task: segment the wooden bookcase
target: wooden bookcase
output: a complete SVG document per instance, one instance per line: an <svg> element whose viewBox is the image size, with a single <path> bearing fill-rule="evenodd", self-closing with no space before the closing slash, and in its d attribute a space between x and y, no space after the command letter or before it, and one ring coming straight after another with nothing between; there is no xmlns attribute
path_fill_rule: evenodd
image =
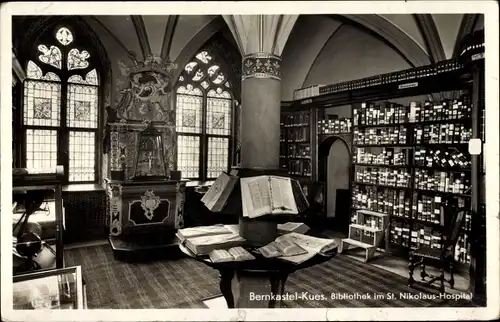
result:
<svg viewBox="0 0 500 322"><path fill-rule="evenodd" d="M439 232L433 237L436 242L441 235L446 218L433 219L423 205L430 200L437 202L435 196L441 196L442 202L451 197L457 197L471 212L466 219L458 245L463 249L469 246L463 246L465 238L471 241L470 265L475 267L471 274L480 275L484 273L485 236L484 195L484 156L468 155L468 140L472 138L481 138L484 143L484 35L479 31L463 39L458 57L435 64L319 87L319 95L290 102L282 102L282 114L306 110L321 121L322 109L351 105L353 111L361 109L361 104L367 104L406 99L403 119L397 125L394 120L388 124L355 124L353 119L353 133L323 133L324 121L312 127L310 144L312 171L311 181L322 177L321 167L318 168L318 145L332 135L350 138L353 150L379 148L391 149L401 155L401 160L397 163L385 164L373 164L373 162L354 162L351 169L351 193L361 184L356 179L356 169L366 168L395 170L401 174L407 173L406 178L399 186L385 185L378 182L361 182L364 187L393 190L403 201L396 214L391 213L390 242L405 250L412 248L412 233L414 243L420 239L433 241L432 230ZM471 109L464 112L458 117L425 118L411 121L406 118L413 112L409 106L412 97L424 96L436 103L449 99L458 99L458 92L464 93ZM361 143L356 141L356 130L370 129L376 133L384 127L406 131L404 143L397 141L389 142ZM468 134L463 140L434 142L416 140L417 131L427 129L435 131L454 123L461 135L465 128ZM466 167L444 167L438 164L425 164L425 154L431 149L441 153L453 151L456 159L459 153L465 156ZM458 178L470 188L441 191L433 186L422 186L422 179L429 175L438 174L453 181ZM457 251L459 261L468 263L469 259L462 250ZM417 101L423 105L427 99L421 99ZM281 166L286 167L287 162L283 162ZM353 204L352 211L358 210ZM352 151L354 161L354 155L359 151ZM432 199L423 199L424 195ZM470 287L478 289L476 285Z"/></svg>

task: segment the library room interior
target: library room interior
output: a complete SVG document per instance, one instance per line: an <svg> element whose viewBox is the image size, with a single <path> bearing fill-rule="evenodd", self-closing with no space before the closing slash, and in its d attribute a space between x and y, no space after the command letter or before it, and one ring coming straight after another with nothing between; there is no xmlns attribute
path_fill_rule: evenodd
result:
<svg viewBox="0 0 500 322"><path fill-rule="evenodd" d="M320 14L312 15L168 15L12 16L12 172L13 309L318 308L477 307L486 306L485 157L477 147L485 143L484 94L484 14Z"/></svg>

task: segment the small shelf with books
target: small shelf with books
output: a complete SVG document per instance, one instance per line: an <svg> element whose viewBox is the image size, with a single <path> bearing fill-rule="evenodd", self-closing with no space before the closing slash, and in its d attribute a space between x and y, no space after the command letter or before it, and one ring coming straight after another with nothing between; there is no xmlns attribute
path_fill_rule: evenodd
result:
<svg viewBox="0 0 500 322"><path fill-rule="evenodd" d="M354 246L355 247L359 247L365 249L365 261L370 260L374 255L377 248L384 239L388 241L388 235L389 215L383 213L367 210L357 210L353 215L351 219L351 223L349 226L349 234L347 238L341 240L341 244L340 251L343 252Z"/></svg>
<svg viewBox="0 0 500 322"><path fill-rule="evenodd" d="M310 110L299 110L297 111L283 111L281 115L280 164L280 168L287 169L290 176L300 178L311 178L312 174L312 160L310 114Z"/></svg>

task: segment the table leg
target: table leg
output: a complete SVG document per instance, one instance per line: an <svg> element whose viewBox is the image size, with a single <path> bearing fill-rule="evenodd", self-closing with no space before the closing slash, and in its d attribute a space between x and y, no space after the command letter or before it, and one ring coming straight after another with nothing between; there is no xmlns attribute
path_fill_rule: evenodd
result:
<svg viewBox="0 0 500 322"><path fill-rule="evenodd" d="M234 270L220 270L220 288L221 292L225 299L227 303L228 308L235 308L234 301L234 297L232 291L232 282L234 275Z"/></svg>
<svg viewBox="0 0 500 322"><path fill-rule="evenodd" d="M282 307L282 298L284 293L285 285L288 275L288 273L284 272L280 272L278 273L274 273L270 275L271 290L271 294L274 295L280 295L279 303L278 307ZM276 308L276 302L272 297L268 305L269 308Z"/></svg>

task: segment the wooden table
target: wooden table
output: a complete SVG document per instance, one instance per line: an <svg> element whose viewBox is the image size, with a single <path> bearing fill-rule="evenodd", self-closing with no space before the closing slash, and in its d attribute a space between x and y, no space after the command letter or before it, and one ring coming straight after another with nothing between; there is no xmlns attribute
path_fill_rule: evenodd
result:
<svg viewBox="0 0 500 322"><path fill-rule="evenodd" d="M188 256L206 265L219 271L220 283L220 290L226 301L228 308L274 308L281 307L285 288L286 281L289 275L296 271L316 265L328 261L336 255L338 246L333 249L326 255L317 255L307 261L300 264L296 264L277 258L266 258L249 248L247 248L256 258L255 260L235 262L213 263L208 256L197 256L187 248L183 244L179 245L181 251ZM261 298L269 298L269 300L252 300L250 292L260 295L268 295ZM275 301L278 294L279 301Z"/></svg>

